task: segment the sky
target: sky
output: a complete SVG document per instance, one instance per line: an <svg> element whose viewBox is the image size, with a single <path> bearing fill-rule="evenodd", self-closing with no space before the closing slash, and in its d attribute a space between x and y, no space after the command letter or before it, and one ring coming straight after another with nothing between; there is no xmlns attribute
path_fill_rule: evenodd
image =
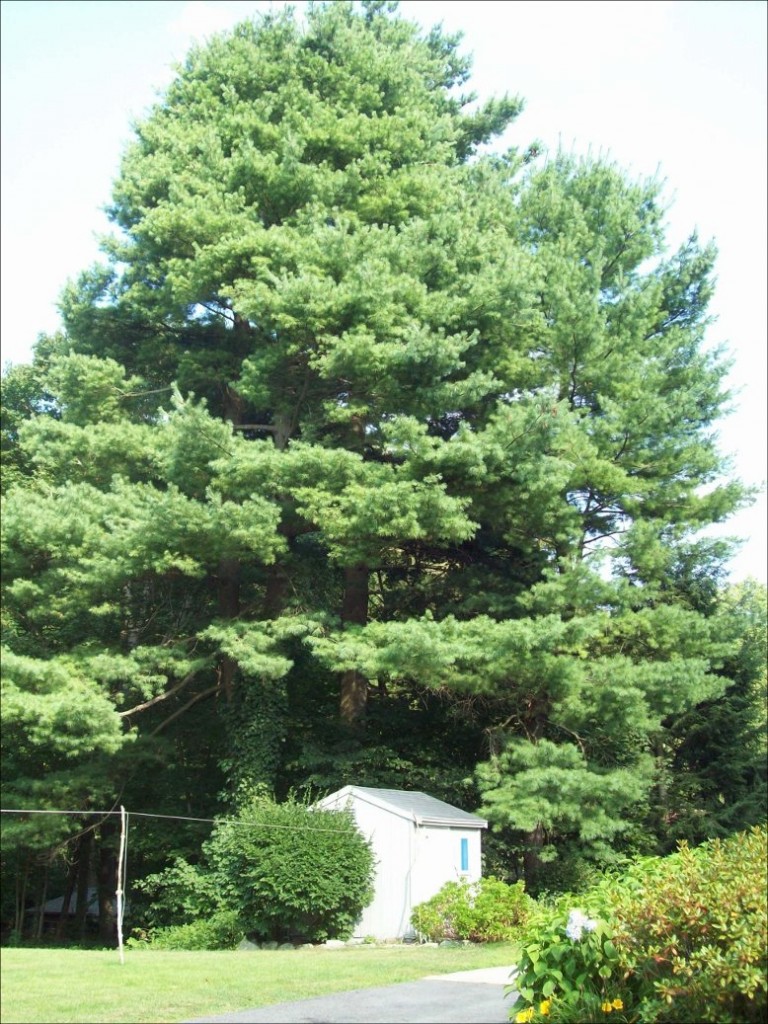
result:
<svg viewBox="0 0 768 1024"><path fill-rule="evenodd" d="M720 448L733 458L733 475L762 489L756 504L717 530L745 541L731 568L733 582L752 576L765 583L768 573L766 493L768 420L766 416L766 293L768 241L766 143L768 4L760 0L538 0L402 0L400 13L428 28L437 23L464 34L463 49L475 56L470 84L481 100L506 92L524 97L526 108L499 144L521 146L538 139L550 151L602 154L636 178L660 178L668 201L667 240L672 251L696 229L702 241L715 240L720 252L708 345L724 345L733 363L728 379L734 412L719 425ZM2 197L0 280L0 338L3 365L28 361L37 333L57 329L56 301L66 281L99 259L98 237L111 230L103 211L133 124L173 78L173 64L182 60L191 45L254 14L285 5L239 0L1 0L2 117L0 121Z"/></svg>

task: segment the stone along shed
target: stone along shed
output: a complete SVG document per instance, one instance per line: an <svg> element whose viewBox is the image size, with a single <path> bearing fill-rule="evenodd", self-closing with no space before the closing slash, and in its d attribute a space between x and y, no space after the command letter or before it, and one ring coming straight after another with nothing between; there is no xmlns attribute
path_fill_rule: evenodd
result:
<svg viewBox="0 0 768 1024"><path fill-rule="evenodd" d="M361 832L370 840L376 861L375 895L372 902L365 910L355 929L354 937L372 936L380 940L401 938L412 930L410 919L412 908L435 894L446 882L462 880L475 881L481 877L481 830L487 827L487 821L421 792L347 786L317 802L322 809L351 809Z"/></svg>

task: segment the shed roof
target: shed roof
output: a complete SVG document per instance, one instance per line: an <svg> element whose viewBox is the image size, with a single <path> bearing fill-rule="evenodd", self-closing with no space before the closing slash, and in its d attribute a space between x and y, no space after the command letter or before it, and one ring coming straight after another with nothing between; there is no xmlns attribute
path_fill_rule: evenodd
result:
<svg viewBox="0 0 768 1024"><path fill-rule="evenodd" d="M59 915L63 914L74 915L77 910L77 895L75 891L70 894L70 899L66 910L64 910L64 896L55 897L46 901L42 906L43 914ZM86 916L98 917L98 890L94 885L87 888L87 901ZM27 913L39 912L41 908L37 906L30 909Z"/></svg>
<svg viewBox="0 0 768 1024"><path fill-rule="evenodd" d="M469 828L487 828L488 822L484 819L455 807L443 801L422 792L352 786L347 786L319 803L346 796L355 797L417 823Z"/></svg>

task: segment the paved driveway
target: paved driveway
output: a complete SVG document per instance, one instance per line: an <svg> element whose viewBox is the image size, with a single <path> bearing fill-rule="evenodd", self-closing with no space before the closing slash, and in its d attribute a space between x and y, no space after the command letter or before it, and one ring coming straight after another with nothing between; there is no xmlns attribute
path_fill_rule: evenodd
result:
<svg viewBox="0 0 768 1024"><path fill-rule="evenodd" d="M417 981L366 989L360 989L304 1000L284 1003L212 1017L199 1018L186 1024L304 1024L508 1024L512 997L504 998L504 986L509 983L510 968L483 968L483 969L429 977Z"/></svg>

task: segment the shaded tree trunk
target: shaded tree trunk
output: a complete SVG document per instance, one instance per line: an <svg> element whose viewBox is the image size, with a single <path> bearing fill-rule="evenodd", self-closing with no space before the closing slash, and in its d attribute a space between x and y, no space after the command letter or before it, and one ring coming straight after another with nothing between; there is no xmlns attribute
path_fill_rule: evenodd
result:
<svg viewBox="0 0 768 1024"><path fill-rule="evenodd" d="M71 909L72 898L76 891L76 884L78 872L78 858L79 842L75 842L74 847L74 852L72 861L68 868L61 912L56 929L56 938L60 939L64 937L68 930L68 926L71 919Z"/></svg>
<svg viewBox="0 0 768 1024"><path fill-rule="evenodd" d="M98 852L98 892L99 914L99 934L101 941L111 944L116 943L117 929L116 890L117 886L117 852L115 846L116 826L109 820L100 826L100 840Z"/></svg>
<svg viewBox="0 0 768 1024"><path fill-rule="evenodd" d="M233 426L237 426L243 423L245 403L241 395L229 385L224 385L223 389L223 418L228 421L232 422Z"/></svg>
<svg viewBox="0 0 768 1024"><path fill-rule="evenodd" d="M38 901L39 910L36 923L34 935L35 939L40 939L43 934L45 915L44 906L47 899L47 892L49 865L46 860L40 886Z"/></svg>
<svg viewBox="0 0 768 1024"><path fill-rule="evenodd" d="M533 830L525 834L525 844L523 856L523 870L526 889L530 892L534 892L542 866L541 854L545 839L545 831L542 823L538 821ZM543 735L550 711L549 703L538 700L533 702L529 708L526 718L526 732L529 739L537 744Z"/></svg>
<svg viewBox="0 0 768 1024"><path fill-rule="evenodd" d="M262 610L262 619L275 619L279 617L283 609L288 585L288 576L284 566L280 563L268 566L264 600Z"/></svg>
<svg viewBox="0 0 768 1024"><path fill-rule="evenodd" d="M525 847L523 855L523 868L526 891L535 892L535 888L541 868L541 853L544 843L544 829L541 823L537 823L536 827L525 836Z"/></svg>
<svg viewBox="0 0 768 1024"><path fill-rule="evenodd" d="M345 625L366 625L368 615L369 585L369 568L363 564L345 567L344 590L342 609L342 620ZM342 722L358 730L363 727L366 713L368 690L368 680L358 670L352 669L342 673L341 684L340 711Z"/></svg>
<svg viewBox="0 0 768 1024"><path fill-rule="evenodd" d="M76 909L73 926L73 934L81 938L85 935L88 904L88 893L91 874L91 858L93 846L93 829L89 828L81 838L79 843L78 850L77 896Z"/></svg>
<svg viewBox="0 0 768 1024"><path fill-rule="evenodd" d="M23 872L16 874L16 893L15 912L14 929L20 937L23 936L24 930L26 910L26 900L27 884L29 876L30 860L30 854L24 860Z"/></svg>
<svg viewBox="0 0 768 1024"><path fill-rule="evenodd" d="M219 562L218 573L218 612L220 617L226 619L235 619L240 613L240 564L238 560L233 558L224 558ZM219 684L228 703L232 700L234 680L237 669L237 663L229 655L222 655L218 668Z"/></svg>

